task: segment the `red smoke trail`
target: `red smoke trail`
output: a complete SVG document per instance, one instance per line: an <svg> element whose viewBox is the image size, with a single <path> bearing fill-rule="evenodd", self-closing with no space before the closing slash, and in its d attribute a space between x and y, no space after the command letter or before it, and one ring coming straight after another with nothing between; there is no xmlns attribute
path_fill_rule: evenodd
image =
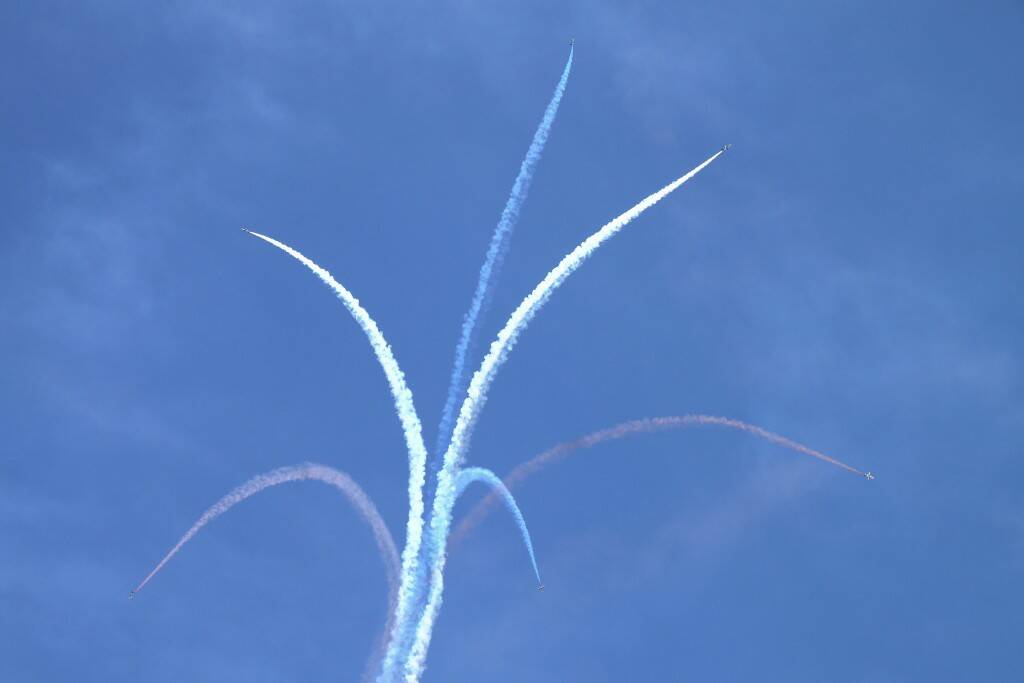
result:
<svg viewBox="0 0 1024 683"><path fill-rule="evenodd" d="M268 488L289 482L315 480L333 486L342 492L372 530L382 560L385 566L388 589L388 617L386 625L364 670L363 679L369 681L378 666L392 628L399 585L399 556L392 536L373 502L358 484L343 472L327 466L311 463L305 463L300 465L283 467L254 477L232 490L204 512L194 524L137 587L129 593L130 600L207 524L248 498Z"/></svg>
<svg viewBox="0 0 1024 683"><path fill-rule="evenodd" d="M229 510L237 504L267 488L291 481L316 480L333 486L342 492L364 520L371 528L385 567L389 591L389 604L393 606L398 586L398 572L399 562L397 550L392 536L376 507L364 491L345 473L323 465L306 463L301 465L284 467L256 476L234 489L205 511L177 543L135 589L130 592L129 597L134 597L204 526Z"/></svg>
<svg viewBox="0 0 1024 683"><path fill-rule="evenodd" d="M786 448L814 457L850 472L863 476L868 475L832 457L762 428L730 418L704 415L684 415L667 417L645 418L623 423L588 434L572 441L561 443L518 465L503 480L507 488L511 490L528 478L551 463L564 459L575 451L640 433L644 434L685 427L710 425L727 427L745 432ZM482 500L461 522L449 539L449 545L453 546L464 538L501 499L492 492Z"/></svg>

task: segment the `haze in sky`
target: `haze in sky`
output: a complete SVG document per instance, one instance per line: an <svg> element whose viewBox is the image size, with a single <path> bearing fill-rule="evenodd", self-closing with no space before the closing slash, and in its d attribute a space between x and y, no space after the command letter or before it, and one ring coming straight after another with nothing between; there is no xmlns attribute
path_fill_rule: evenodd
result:
<svg viewBox="0 0 1024 683"><path fill-rule="evenodd" d="M492 386L466 461L502 475L555 445L637 418L692 414L724 416L762 427L878 476L873 482L738 430L699 427L617 438L557 462L514 487L546 589L541 593L513 517L491 513L451 551L424 680L1012 681L1024 559L1022 328L1019 213L1024 155L1024 102L1016 83L1024 10L1008 1L980 7L718 4L564 2L559 4L184 2L158 7L127 2L14 4L0 9L4 111L0 238L0 401L6 425L0 467L0 681L358 681L385 625L389 585L372 528L335 488L299 481L262 490L207 526L130 602L126 596L209 506L252 476L309 461L344 470L372 499L402 552L408 508L408 454L386 382L363 334L334 295L297 263L238 230L242 225L297 248L336 275L373 315L400 361L431 447L450 381L452 354L495 226L575 37L573 70L485 316L471 371L515 307L565 254L605 223L730 142L730 152L634 222L572 276L531 323ZM487 492L473 486L455 509L455 525Z"/></svg>

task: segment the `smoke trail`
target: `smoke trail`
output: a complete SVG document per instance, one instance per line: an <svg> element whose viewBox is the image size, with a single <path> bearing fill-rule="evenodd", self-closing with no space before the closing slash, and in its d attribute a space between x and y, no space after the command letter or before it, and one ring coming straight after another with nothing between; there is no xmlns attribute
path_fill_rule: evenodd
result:
<svg viewBox="0 0 1024 683"><path fill-rule="evenodd" d="M720 426L740 430L781 446L819 459L858 475L865 476L865 473L816 450L756 426L729 418L697 414L665 417L647 418L627 422L593 432L571 441L561 443L516 466L502 481L510 491L531 476L552 463L564 459L575 451L640 433L644 434L698 425ZM449 537L449 548L463 540L498 502L500 496L495 492L491 492L472 509Z"/></svg>
<svg viewBox="0 0 1024 683"><path fill-rule="evenodd" d="M452 372L437 434L437 443L429 471L437 473L443 465L443 456L450 437L456 401L465 389L465 365L477 338L479 320L488 307L491 296L491 289L498 276L523 204L526 199L536 167L539 162L552 127L571 72L574 51L572 46L566 64L521 165L513 186L493 235L479 273L478 281L469 308L464 317L460 336L455 349ZM417 589L421 590L426 573L421 569L417 576ZM404 647L404 643L399 643L397 647ZM405 634L405 641L410 634Z"/></svg>
<svg viewBox="0 0 1024 683"><path fill-rule="evenodd" d="M526 198L536 166L541 156L567 84L573 60L572 47L563 72L523 161L489 246L469 309L464 318L460 337L456 347L451 377L439 427L434 459L431 468L433 472L439 471L443 463L443 454L450 435L456 401L464 389L465 364L476 335L479 316L487 307L492 283L497 278L522 206Z"/></svg>
<svg viewBox="0 0 1024 683"><path fill-rule="evenodd" d="M606 241L644 212L697 174L724 152L724 147L692 170L646 198L593 233L561 261L520 304L503 327L471 381L459 413L438 481L430 522L429 551L432 562L429 594L426 606L416 628L415 639L406 662L406 681L414 683L422 673L433 627L441 602L446 543L455 493L453 482L456 468L461 464L480 410L486 401L488 391L496 372L516 343L518 336L559 286L590 256Z"/></svg>
<svg viewBox="0 0 1024 683"><path fill-rule="evenodd" d="M490 470L477 467L471 467L460 470L456 480L456 499L460 496L469 485L475 482L481 482L489 485L492 491L486 500L490 500L492 496L501 498L515 519L528 552L538 585L542 584L534 553L531 537L524 518L512 494L499 477Z"/></svg>
<svg viewBox="0 0 1024 683"><path fill-rule="evenodd" d="M189 541L205 526L241 502L267 488L294 481L316 480L333 486L343 493L372 530L380 555L385 567L389 591L389 603L394 604L399 584L398 570L399 566L398 555L394 541L385 523L374 504L358 484L345 473L323 465L305 463L300 465L283 467L255 476L231 491L204 512L200 517L146 577L129 593L132 597L145 587L181 549Z"/></svg>
<svg viewBox="0 0 1024 683"><path fill-rule="evenodd" d="M399 582L399 562L398 553L392 536L372 501L355 481L343 472L323 465L305 463L300 465L279 468L252 478L234 489L207 510L139 585L129 593L129 598L134 597L204 526L246 499L270 487L289 482L315 480L334 486L344 494L371 528L385 569L388 586L388 611L384 629L364 669L363 680L369 680L384 653L384 648L392 629Z"/></svg>
<svg viewBox="0 0 1024 683"><path fill-rule="evenodd" d="M455 498L459 499L467 487L476 482L481 482L489 485L493 494L501 497L510 513L513 515L525 546L539 586L543 590L543 585L541 580L530 533L524 517L514 497L497 475L490 470L478 467L470 467L459 470L455 483ZM384 669L378 681L388 681L394 674L393 670ZM417 604L417 609L422 609L424 605L421 599ZM403 634L407 638L412 634ZM399 643L399 652L403 651ZM426 577L420 576L420 581ZM407 641L403 646L408 646Z"/></svg>
<svg viewBox="0 0 1024 683"><path fill-rule="evenodd" d="M394 627L399 630L406 621L406 616L416 599L415 579L418 573L419 551L422 540L424 520L423 488L427 456L420 421L415 408L412 393L406 385L404 376L387 342L374 321L351 293L333 278L330 273L294 249L272 238L243 228L248 233L280 249L305 265L336 293L367 336L387 379L402 426L409 455L409 476L408 491L410 506L405 545L402 554L402 571L397 604L394 615ZM389 668L395 655L394 646L390 646L385 661L385 668ZM396 631L392 631L393 644Z"/></svg>

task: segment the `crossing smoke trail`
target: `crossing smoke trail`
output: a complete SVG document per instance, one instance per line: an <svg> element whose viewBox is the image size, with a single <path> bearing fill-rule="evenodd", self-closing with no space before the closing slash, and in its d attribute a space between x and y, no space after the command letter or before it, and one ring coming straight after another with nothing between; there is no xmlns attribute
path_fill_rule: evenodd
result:
<svg viewBox="0 0 1024 683"><path fill-rule="evenodd" d="M456 480L456 499L460 496L468 486L475 482L487 483L493 492L488 496L488 500L493 496L501 498L515 519L529 554L530 559L538 584L542 586L540 575L536 561L531 538L524 518L512 494L500 478L490 470L477 467L471 467L460 470Z"/></svg>
<svg viewBox="0 0 1024 683"><path fill-rule="evenodd" d="M402 555L402 566L397 603L393 616L394 629L400 629L405 624L407 614L416 601L415 581L418 571L419 554L422 541L424 508L423 491L427 455L420 421L415 408L412 393L406 385L404 376L387 342L374 321L351 293L333 278L330 273L296 250L268 236L242 228L248 233L280 249L305 265L336 293L367 336L387 379L402 427L409 455L409 476L408 491L410 508L406 534L406 542ZM393 648L389 647L384 666L389 669L394 653ZM392 631L393 642L397 631Z"/></svg>
<svg viewBox="0 0 1024 683"><path fill-rule="evenodd" d="M453 372L439 430L436 459L443 449L427 530L424 515L427 454L412 394L388 343L361 303L326 270L292 248L264 234L243 230L281 250L306 266L337 294L366 335L388 381L409 453L409 514L406 541L400 560L394 542L373 504L347 475L322 465L307 464L274 470L246 481L208 509L128 597L134 597L201 528L238 503L267 488L287 481L318 480L334 485L346 493L373 530L388 575L390 609L386 633L390 639L377 681L387 683L400 674L407 683L417 683L424 669L427 651L442 601L446 558L454 504L467 487L477 481L489 484L493 490L483 504L485 509L500 496L516 519L539 583L540 578L527 525L508 487L492 471L463 466L479 415L486 402L493 380L529 323L566 279L605 242L646 211L702 171L731 146L727 145L689 172L649 196L590 235L558 263L515 309L493 342L465 390L465 396L452 426L454 398L463 388L465 368L480 315L488 304L492 282L500 269L513 230L562 97L573 62L572 48L562 75L525 158L488 249L456 351ZM695 424L713 424L741 430L872 479L871 473L863 473L835 459L753 425L726 418L698 415L638 420L596 432L546 451L509 474L510 486L571 451L639 432L649 432ZM479 517L478 508L461 524L453 539L461 538Z"/></svg>
<svg viewBox="0 0 1024 683"><path fill-rule="evenodd" d="M443 593L443 575L446 558L445 548L455 496L454 478L465 454L479 413L486 401L488 390L497 370L506 359L521 333L558 287L590 256L606 241L644 212L693 177L720 156L727 148L723 148L692 170L646 198L593 233L561 261L520 304L503 327L471 381L459 413L440 473L431 516L428 543L431 576L427 602L416 628L413 644L405 664L405 678L410 683L417 682L424 668L427 651Z"/></svg>
<svg viewBox="0 0 1024 683"><path fill-rule="evenodd" d="M255 476L231 491L204 512L176 544L130 594L132 598L146 586L181 549L189 541L205 526L244 500L268 488L289 482L313 480L329 484L342 492L371 529L384 565L389 589L389 605L394 603L399 584L398 570L399 566L398 553L392 536L376 507L360 486L345 473L323 465L306 463L300 465L283 467Z"/></svg>
<svg viewBox="0 0 1024 683"><path fill-rule="evenodd" d="M559 444L518 465L503 478L504 485L510 490L521 484L528 478L553 463L561 460L578 450L587 448L635 434L645 434L699 425L720 426L740 430L786 448L814 457L863 477L865 473L827 455L786 438L753 425L729 418L697 414L677 416L647 418L621 423L612 427L596 431L571 441ZM449 548L462 541L498 502L500 497L496 492L492 491L473 508L449 537Z"/></svg>
<svg viewBox="0 0 1024 683"><path fill-rule="evenodd" d="M271 237L243 228L244 231L280 249L306 266L336 293L364 331L386 375L403 428L410 459L410 475L409 488L410 508L406 544L403 550L397 602L391 613L389 627L391 637L381 670L386 672L392 669L402 641L403 626L419 600L417 579L421 574L417 567L422 540L423 518L423 487L425 479L426 453L420 421L416 412L411 392L405 384L404 376L386 340L373 320L353 295L326 270L296 250ZM533 562L532 545L517 506L509 493L510 508L517 517Z"/></svg>
<svg viewBox="0 0 1024 683"><path fill-rule="evenodd" d="M438 472L443 464L443 454L450 435L456 402L464 388L465 364L476 336L479 318L487 307L492 283L497 278L522 206L526 198L536 166L541 157L569 78L573 60L572 47L563 72L523 161L487 251L470 307L465 316L455 352L452 373L438 431L434 460L431 464L431 472Z"/></svg>
<svg viewBox="0 0 1024 683"><path fill-rule="evenodd" d="M527 197L534 173L541 157L552 127L571 72L574 50L572 46L564 69L524 158L487 250L469 308L464 317L454 356L452 372L437 434L437 442L429 472L438 473L443 465L443 456L450 437L456 402L464 390L466 363L476 341L480 318L487 309L491 296L491 289L498 276L523 204ZM394 646L388 665L407 644L409 633L402 633ZM415 579L417 593L421 592L426 579L426 573L421 564Z"/></svg>

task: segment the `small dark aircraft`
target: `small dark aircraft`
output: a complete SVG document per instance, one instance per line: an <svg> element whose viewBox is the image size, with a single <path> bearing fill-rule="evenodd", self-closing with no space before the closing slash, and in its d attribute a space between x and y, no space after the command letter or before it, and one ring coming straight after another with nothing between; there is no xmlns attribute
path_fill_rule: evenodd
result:
<svg viewBox="0 0 1024 683"><path fill-rule="evenodd" d="M869 480L873 480L876 478L875 477L871 471L865 473L865 478Z"/></svg>
<svg viewBox="0 0 1024 683"><path fill-rule="evenodd" d="M723 146L720 151L723 152L729 150L732 146L732 144L730 143Z"/></svg>
<svg viewBox="0 0 1024 683"><path fill-rule="evenodd" d="M542 584L540 585L539 585L537 590L539 591L543 591L545 588L546 587Z"/></svg>

